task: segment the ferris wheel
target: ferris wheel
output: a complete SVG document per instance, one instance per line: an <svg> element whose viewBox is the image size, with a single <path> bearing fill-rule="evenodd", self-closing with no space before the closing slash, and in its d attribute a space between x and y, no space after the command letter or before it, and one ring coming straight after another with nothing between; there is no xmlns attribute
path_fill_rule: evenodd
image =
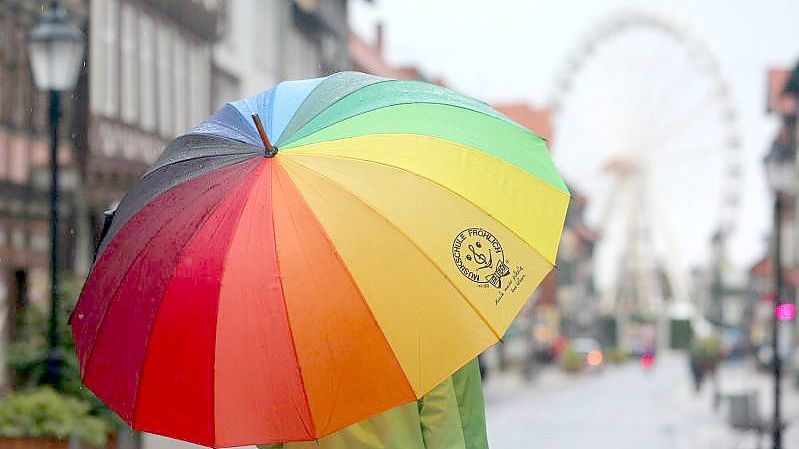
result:
<svg viewBox="0 0 799 449"><path fill-rule="evenodd" d="M598 22L578 43L556 75L549 106L554 115L553 155L573 188L589 196L588 220L602 235L595 257L595 275L602 295L601 308L610 313L622 307L652 313L663 309L665 302L687 302L687 272L692 266L706 263L711 240L718 246L733 231L741 192L741 152L736 115L730 93L714 55L696 33L665 16L637 10L626 10Z"/></svg>

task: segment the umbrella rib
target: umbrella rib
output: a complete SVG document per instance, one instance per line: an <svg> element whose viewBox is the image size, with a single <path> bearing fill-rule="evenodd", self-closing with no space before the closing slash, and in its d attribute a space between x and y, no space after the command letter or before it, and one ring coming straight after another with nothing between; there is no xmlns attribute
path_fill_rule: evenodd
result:
<svg viewBox="0 0 799 449"><path fill-rule="evenodd" d="M365 300L365 296L361 288L356 281L354 276L335 245L331 237L320 223L318 223L319 231L328 243L335 257L341 265L342 269L346 272L350 281L357 290L367 310L372 321L376 328L380 329L380 325L369 303ZM415 390L404 368L400 362L398 356L385 335L381 333L387 346L390 350L397 364L403 372L409 390L415 394ZM308 210L312 210L306 199L297 191ZM279 177L276 183L280 185L281 192L283 192L285 187ZM291 218L294 223L293 214ZM279 256L278 258L278 268L279 266Z"/></svg>
<svg viewBox="0 0 799 449"><path fill-rule="evenodd" d="M152 236L144 246L138 251L126 270L126 274L122 277L112 293L111 298L106 306L96 330L95 336L99 335L102 329L109 311L116 299L120 288L122 287L124 278L125 278L130 267L132 267L139 261L151 242L160 235L164 228L173 222L179 215L171 215L163 224ZM88 354L87 354L85 367L87 368L92 358L95 345L93 339L93 342ZM102 260L103 256L101 255L94 267ZM114 238L112 236L108 238L108 244ZM87 284L83 284L85 289ZM123 224L120 231L124 228ZM207 190L204 194L211 190ZM221 183L217 185L223 185ZM133 214L134 217L137 214Z"/></svg>
<svg viewBox="0 0 799 449"><path fill-rule="evenodd" d="M198 225L194 230L181 248L176 258L176 262L171 274L169 280L173 278L179 264L188 246L196 236L199 231L203 229L208 220L226 201L219 201L210 208L203 216ZM143 366L146 356L142 361L142 366L140 369L140 374L137 379L135 395L133 399L133 412L131 416L131 426L136 416L136 410L138 406L138 397L140 393L140 388L142 384L141 380L144 376ZM145 345L145 349L144 353L147 354L151 341L151 332L160 312L161 306L161 301L163 300L166 288L159 299L159 304L154 317L150 324ZM253 175L253 171L257 168L256 164L245 177L245 179ZM212 421L215 417L215 402L212 408ZM242 186L240 185L230 191L229 195ZM212 364L213 374L212 378L215 378L215 368ZM212 401L216 399L212 391ZM216 434L214 428L214 442L216 439ZM215 344L216 333L214 333L214 346Z"/></svg>
<svg viewBox="0 0 799 449"><path fill-rule="evenodd" d="M304 378L290 320L283 282L279 254L277 247L277 238L274 219L274 208L272 198L269 199L272 209L270 218L275 245L274 249L282 302L292 351L296 365L299 378L302 385L301 389L305 403L310 423L306 423L302 413L298 413L306 430L310 435L317 436L317 431L312 410L306 389ZM274 197L275 178L273 170L270 166L270 177L271 189L270 194ZM278 178L278 184L281 184ZM282 183L280 188L282 189Z"/></svg>
<svg viewBox="0 0 799 449"><path fill-rule="evenodd" d="M252 153L256 153L260 151L258 147L239 141L215 134L193 133L189 133L178 137L164 149L156 160L144 173L140 178L143 178L156 171L174 164L189 160L198 159L205 157L210 157L234 155L246 155ZM167 152L173 152L186 151L184 146L177 150L171 151L176 142L189 139L190 138L197 138L218 139L224 141L224 144L230 146L237 146L244 150L252 150L250 151L241 151L213 154L197 157L176 160L164 163L164 159L168 159Z"/></svg>
<svg viewBox="0 0 799 449"><path fill-rule="evenodd" d="M179 163L186 163L190 161L196 161L208 158L214 158L218 156L206 156L182 161L160 167L152 172L145 174L133 188L126 193L119 205L116 213L108 231L98 245L97 254L98 259L104 252L113 237L121 230L124 225L144 207L151 202L156 200L162 195L166 194L171 190L179 187L184 184L214 171L231 167L244 163L256 155L241 154L241 157L236 159L225 165L220 166L208 171L197 170L189 177L169 186L152 197L146 196L144 201L138 201L134 199L143 192L135 190L144 182L146 177ZM134 201L135 209L129 210L129 201ZM240 155L237 153L227 155L219 155L220 157L229 156L235 156ZM135 206L138 203L142 203L137 206Z"/></svg>
<svg viewBox="0 0 799 449"><path fill-rule="evenodd" d="M306 98L294 114L284 130L285 138L282 134L278 140L278 144L281 144L299 131L305 126L331 107L345 99L367 87L391 81L399 81L396 79L386 78L388 79L382 79L373 83L364 85L355 90L344 95L334 101L317 112L304 123L297 126L296 125L288 132L291 134L285 134L287 130L289 130L295 117L308 100L314 93L318 89L324 84L324 81L317 86Z"/></svg>
<svg viewBox="0 0 799 449"><path fill-rule="evenodd" d="M86 358L85 366L82 366L82 371L86 373L93 357L96 340L101 333L110 310L118 296L118 292L123 286L125 277L127 277L128 270L132 267L139 261L151 242L159 236L163 229L176 219L178 215L173 215L158 229L148 241L136 254L125 273L120 279L120 281L114 289L110 299L107 304L98 325L90 348ZM88 283L84 284L84 290L88 284Z"/></svg>
<svg viewBox="0 0 799 449"><path fill-rule="evenodd" d="M118 301L118 294L123 284L128 270L126 270L126 274L121 278L114 291L104 311L99 323L94 337L92 340L92 344L86 357L86 363L82 370L85 374L93 358L96 339L101 333L111 309L114 303ZM148 241L136 254L134 259L128 267L132 267L141 259L151 243L164 231L164 228L174 221L179 216L176 214L170 217L153 235ZM140 378L138 378L137 384L131 416L129 424L133 425L135 417L136 403L136 397L138 397L138 389ZM211 213L210 210L202 219L199 229ZM147 342L145 342L145 355L149 341L149 329L147 335ZM188 243L194 235L194 232L191 237L185 241ZM150 328L155 320L155 316L153 320L150 324ZM204 194L209 193L210 189L202 193ZM217 204L211 209L213 210L219 205ZM159 300L163 299L163 292ZM222 182L216 185L224 185ZM181 253L185 247L181 247Z"/></svg>
<svg viewBox="0 0 799 449"><path fill-rule="evenodd" d="M322 85L325 81L329 80L332 75L326 77L313 88L300 103L287 121L279 136L275 136L276 140L276 143L280 143L282 139L282 135L286 133L286 131L290 126L294 120L298 113L308 101L308 100ZM274 111L274 102L272 108Z"/></svg>
<svg viewBox="0 0 799 449"><path fill-rule="evenodd" d="M412 238L401 228L378 210L374 205L355 194L336 181L323 174L316 171L298 161L288 159L287 161L298 165L333 184L360 202L395 229L438 271L464 300L475 313L494 335L499 342L502 337L486 318L467 297L465 294L455 283L433 260L431 256L421 248L417 242Z"/></svg>
<svg viewBox="0 0 799 449"><path fill-rule="evenodd" d="M490 153L475 146L441 137L432 135L412 132L375 132L373 133L342 137L334 139L317 142L303 144L298 146L283 149L285 153L313 155L325 155L333 157L338 157L377 163L381 162L351 156L323 153L313 150L313 147L321 144L366 138L373 136L417 137L427 138L444 142L460 148L464 150L476 152L522 172L527 175L532 177L546 185L546 187L552 189L556 192L570 198L570 193L556 187L539 175L516 165L508 160ZM395 168L402 169L400 166ZM395 166L383 163L393 167ZM311 148L310 152L307 148Z"/></svg>
<svg viewBox="0 0 799 449"><path fill-rule="evenodd" d="M144 173L140 178L141 181L153 174L171 166L180 163L191 161L218 158L216 157L235 156L242 156L243 159L256 156L258 153L255 151L251 152L242 152L222 153L195 157L177 160L151 169ZM235 161L229 165L232 165L241 161Z"/></svg>
<svg viewBox="0 0 799 449"><path fill-rule="evenodd" d="M305 144L295 145L299 141L306 139L333 126L376 111L397 106L410 105L437 105L461 109L485 116L491 119L517 127L528 133L532 134L541 139L541 137L519 124L503 116L493 115L485 111L481 111L461 105L456 105L434 101L405 101L396 103L384 105L355 114L328 124L306 135L293 139L289 139L283 147L285 149L298 147ZM391 131L386 134L394 134ZM378 133L369 133L372 134L380 134ZM295 134L299 133L300 129Z"/></svg>
<svg viewBox="0 0 799 449"><path fill-rule="evenodd" d="M459 197L470 204L484 212L531 248L542 258L555 266L554 261L543 255L541 251L521 237L515 230L511 229L506 225L480 206L464 196L439 182L404 168L382 162L341 155L317 153L301 153L300 151L293 153L297 155L305 155L317 157L337 158L366 163L371 163L399 170L420 178L436 185ZM504 163L514 167L533 177L555 191L563 194L570 198L568 195L553 187L536 176L515 166L500 158L494 158ZM453 142L445 139L440 139L473 151L470 147ZM489 158L494 156L485 153ZM422 135L426 138L431 136Z"/></svg>

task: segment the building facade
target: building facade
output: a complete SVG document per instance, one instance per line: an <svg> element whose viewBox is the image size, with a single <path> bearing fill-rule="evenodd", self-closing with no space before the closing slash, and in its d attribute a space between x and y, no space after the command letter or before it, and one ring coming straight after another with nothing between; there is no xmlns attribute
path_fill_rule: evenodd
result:
<svg viewBox="0 0 799 449"><path fill-rule="evenodd" d="M799 127L796 120L799 115L799 64L792 69L786 68L769 69L768 76L766 111L778 120L778 127L769 151L790 154L796 167L795 176L799 179L799 161L796 156L799 143ZM774 275L772 257L775 242L774 235L769 235L768 249L763 257L750 271L753 294L751 333L752 344L756 347L767 347L771 338L774 294ZM793 190L785 194L783 213L779 218L782 239L781 246L784 285L783 300L796 300L799 289L799 190L799 182L794 182ZM793 368L799 367L799 351L795 350L799 337L796 320L781 323L779 335L780 346L785 349L784 357L795 357L786 367Z"/></svg>
<svg viewBox="0 0 799 449"><path fill-rule="evenodd" d="M26 33L40 17L41 9L39 2L8 0L0 3L0 305L0 358L7 341L15 339L23 312L30 304L46 305L48 296L50 248L49 223L49 147L47 94L38 91L33 83L26 42ZM74 143L67 138L61 140L59 155L65 176L62 182L62 250L61 259L66 270L72 268L71 248L75 238L68 230L74 229L76 218L72 202L76 183L75 175L76 155ZM79 113L80 101L74 96L62 96L63 117L60 132L62 136L69 136L84 125ZM85 5L79 2L67 2L76 20L82 23L86 13ZM0 384L7 386L5 371L0 369Z"/></svg>
<svg viewBox="0 0 799 449"><path fill-rule="evenodd" d="M348 49L347 0L314 1L310 0L227 0L220 6L221 25L220 38L213 52L213 66L212 87L214 108L220 107L226 102L254 94L269 88L283 80L314 78L349 69L351 64Z"/></svg>

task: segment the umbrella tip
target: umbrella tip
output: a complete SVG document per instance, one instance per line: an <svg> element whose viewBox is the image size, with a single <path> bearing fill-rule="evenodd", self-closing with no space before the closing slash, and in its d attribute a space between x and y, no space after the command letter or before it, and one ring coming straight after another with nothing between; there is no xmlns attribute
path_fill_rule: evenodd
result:
<svg viewBox="0 0 799 449"><path fill-rule="evenodd" d="M265 152L264 156L269 158L274 157L277 153L277 148L273 147L266 133L262 123L257 113L256 114L252 114L252 118L258 131L265 148Z"/></svg>

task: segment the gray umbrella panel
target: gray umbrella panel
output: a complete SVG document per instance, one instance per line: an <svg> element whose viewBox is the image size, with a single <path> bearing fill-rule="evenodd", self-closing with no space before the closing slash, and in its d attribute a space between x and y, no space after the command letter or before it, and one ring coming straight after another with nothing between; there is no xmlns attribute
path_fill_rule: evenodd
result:
<svg viewBox="0 0 799 449"><path fill-rule="evenodd" d="M170 189L200 176L253 158L263 156L263 149L222 137L199 134L188 134L179 137L170 143L157 160L128 192L118 205L98 247L97 258L101 255L114 235L143 207Z"/></svg>

